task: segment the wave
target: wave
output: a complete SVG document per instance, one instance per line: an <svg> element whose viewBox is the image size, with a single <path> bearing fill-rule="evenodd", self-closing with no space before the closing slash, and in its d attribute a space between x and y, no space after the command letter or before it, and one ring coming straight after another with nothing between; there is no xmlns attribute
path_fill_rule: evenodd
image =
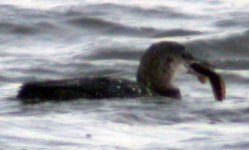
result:
<svg viewBox="0 0 249 150"><path fill-rule="evenodd" d="M92 18L86 17L82 16L84 17L78 17L71 19L68 20L68 23L81 28L81 29L90 30L93 32L101 32L104 34L111 35L128 36L147 37L152 37L161 31L153 28L145 27L135 27L129 26L114 22L110 21L108 21L98 18Z"/></svg>
<svg viewBox="0 0 249 150"><path fill-rule="evenodd" d="M81 6L67 6L59 7L55 9L51 10L42 10L19 8L11 6L0 5L0 12L2 12L3 19L0 22L0 33L19 35L41 35L48 34L57 37L62 34L67 35L66 32L72 34L84 33L95 34L93 33L115 36L128 36L132 37L155 38L162 37L185 36L198 35L203 33L198 31L182 29L160 29L155 27L145 26L139 26L128 24L121 23L113 19L106 19L105 16L109 16L111 12L115 12L116 15L131 16L137 16L134 18L144 18L144 16L155 19L159 17L161 19L166 17L168 19L176 19L180 17L188 18L188 14L182 13L173 9L169 7L146 8L135 6L126 6L114 4L106 3L104 4L100 4ZM11 18L7 17L9 12L13 12L13 16L18 19ZM78 28L72 28L74 27L79 27Z"/></svg>
<svg viewBox="0 0 249 150"><path fill-rule="evenodd" d="M249 38L249 30L246 31L240 34L229 35L229 37L220 38L206 39L197 40L186 43L188 49L196 55L203 58L213 60L227 60L242 59L242 61L247 60L249 56L249 48L248 44Z"/></svg>
<svg viewBox="0 0 249 150"><path fill-rule="evenodd" d="M27 9L6 5L0 5L0 18L1 16L0 25L0 32L5 34L22 35L32 35L48 33L52 32L58 29L58 25L54 23L53 24L53 19L57 18L56 17L55 13L47 11L32 9Z"/></svg>
<svg viewBox="0 0 249 150"><path fill-rule="evenodd" d="M159 38L166 37L185 36L193 36L197 35L204 34L203 32L195 30L181 29L168 29L168 30L149 27L138 27L126 25L110 21L108 21L98 18L93 18L87 17L81 16L83 17L69 18L68 23L81 28L82 29L86 29L91 30L95 32L102 32L107 35L130 36L141 37L146 38Z"/></svg>
<svg viewBox="0 0 249 150"><path fill-rule="evenodd" d="M88 60L109 60L113 59L126 60L135 60L137 61L142 56L143 52L140 50L128 47L107 47L103 48L100 48L95 50L95 51L88 55L81 55L85 58L82 59ZM81 56L76 56L75 58L81 59L83 58Z"/></svg>
<svg viewBox="0 0 249 150"><path fill-rule="evenodd" d="M243 59L237 58L239 59L222 59L214 61L213 60L213 64L217 67L221 69L232 70L249 70L249 59Z"/></svg>
<svg viewBox="0 0 249 150"><path fill-rule="evenodd" d="M4 33L17 34L26 35L30 35L35 34L39 32L38 28L33 26L28 25L24 25L18 24L7 22L0 22L0 32Z"/></svg>
<svg viewBox="0 0 249 150"><path fill-rule="evenodd" d="M169 37L180 36L186 36L197 35L204 34L200 31L191 30L183 29L173 29L171 30L163 31L158 34L157 34L153 37L160 38L164 37L168 37L171 36Z"/></svg>
<svg viewBox="0 0 249 150"><path fill-rule="evenodd" d="M170 7L162 7L148 8L136 6L127 5L122 5L110 3L102 3L100 4L94 4L79 6L71 6L67 8L65 7L61 7L60 9L64 10L64 14L71 16L78 15L82 15L82 14L90 16L96 15L101 16L110 14L112 12L116 12L114 13L119 14L122 16L126 15L126 14L144 17L144 16L148 17L159 18L166 18L164 17L176 19L182 18L187 19L185 18L201 17L196 15L193 16Z"/></svg>
<svg viewBox="0 0 249 150"><path fill-rule="evenodd" d="M249 22L248 20L249 14L245 12L240 11L238 12L232 12L227 15L230 16L225 19L219 20L215 22L215 26L223 28L226 27L238 27L236 28L241 27L239 28L243 27L248 28Z"/></svg>
<svg viewBox="0 0 249 150"><path fill-rule="evenodd" d="M67 21L71 24L81 27L96 28L106 28L114 26L118 26L118 24L111 22L96 18L84 17L78 17L76 18L70 19Z"/></svg>

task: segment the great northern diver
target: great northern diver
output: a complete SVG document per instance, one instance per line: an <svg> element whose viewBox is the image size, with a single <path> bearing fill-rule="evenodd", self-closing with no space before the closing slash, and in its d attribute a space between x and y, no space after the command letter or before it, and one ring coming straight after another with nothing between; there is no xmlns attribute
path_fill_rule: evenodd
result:
<svg viewBox="0 0 249 150"><path fill-rule="evenodd" d="M180 74L189 73L198 77L203 82L205 78L209 78L212 86L214 94L217 100L223 100L225 97L225 89L223 80L213 69L209 64L196 58L186 51L184 45L174 42L165 41L153 44L146 50L141 59L137 72L137 81L133 81L121 78L101 77L87 77L75 79L55 80L39 81L26 83L22 85L17 96L21 100L26 103L33 103L47 101L55 101L76 99L80 98L93 99L122 98L135 97L158 96L163 96L181 100L181 92L174 84L175 78Z"/></svg>

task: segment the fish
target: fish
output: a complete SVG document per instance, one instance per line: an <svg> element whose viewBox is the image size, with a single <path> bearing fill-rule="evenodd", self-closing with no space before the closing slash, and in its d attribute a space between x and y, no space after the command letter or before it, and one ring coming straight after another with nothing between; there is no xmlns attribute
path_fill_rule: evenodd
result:
<svg viewBox="0 0 249 150"><path fill-rule="evenodd" d="M209 66L199 63L194 63L189 66L194 70L194 71L200 74L198 77L198 79L200 82L205 84L207 81L208 80L209 80L211 85L214 96L214 98L218 101L223 101L226 97L226 88L224 80L221 75L216 72L215 71L214 69Z"/></svg>

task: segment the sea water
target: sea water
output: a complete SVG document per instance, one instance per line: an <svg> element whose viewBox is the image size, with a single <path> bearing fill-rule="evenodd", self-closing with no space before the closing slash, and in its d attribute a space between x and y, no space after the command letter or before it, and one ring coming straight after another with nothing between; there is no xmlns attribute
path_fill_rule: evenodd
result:
<svg viewBox="0 0 249 150"><path fill-rule="evenodd" d="M0 0L0 7L0 137L0 149L28 149L48 150L71 149L138 150L195 149L249 149L249 104L248 100L249 66L249 3L245 0L234 1L230 0L174 0L143 0L139 1L131 0L74 0L70 1L58 0ZM150 44L163 40L176 41L184 44L194 56L209 61L215 66L226 82L227 92L226 99L222 102L215 101L209 84L204 85L198 82L196 78L190 75L183 75L177 80L177 84L181 90L183 98L180 102L161 97L126 99L117 99L94 101L84 99L68 102L52 103L48 102L34 105L25 105L15 98L22 83L30 81L37 81L49 79L60 79L90 76L103 76L122 77L134 80L140 57Z"/></svg>

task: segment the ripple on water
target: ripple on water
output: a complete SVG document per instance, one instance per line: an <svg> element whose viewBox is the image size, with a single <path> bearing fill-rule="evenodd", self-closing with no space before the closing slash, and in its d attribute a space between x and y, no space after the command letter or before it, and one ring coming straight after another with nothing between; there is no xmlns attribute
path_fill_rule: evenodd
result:
<svg viewBox="0 0 249 150"><path fill-rule="evenodd" d="M249 132L248 123L249 118L248 95L248 38L248 7L234 7L228 2L218 1L184 1L180 0L168 2L158 0L144 3L124 1L93 2L83 1L66 2L62 1L41 3L37 1L32 1L32 6L38 6L33 8L19 1L9 5L2 5L3 1L0 5L0 54L1 58L0 93L0 148L11 149L149 149L247 149ZM195 79L186 77L179 80L183 97L183 101L173 101L160 97L129 99L118 99L98 101L82 100L70 102L53 103L49 102L35 105L24 105L15 98L20 84L26 81L35 80L67 78L97 75L125 76L134 80L139 59L146 48L152 43L159 40L179 41L179 39L184 38L187 49L197 56L212 61L214 65L218 67L227 84L227 99L223 102L215 102L209 85L205 86L196 83ZM38 7L40 3L43 7Z"/></svg>

